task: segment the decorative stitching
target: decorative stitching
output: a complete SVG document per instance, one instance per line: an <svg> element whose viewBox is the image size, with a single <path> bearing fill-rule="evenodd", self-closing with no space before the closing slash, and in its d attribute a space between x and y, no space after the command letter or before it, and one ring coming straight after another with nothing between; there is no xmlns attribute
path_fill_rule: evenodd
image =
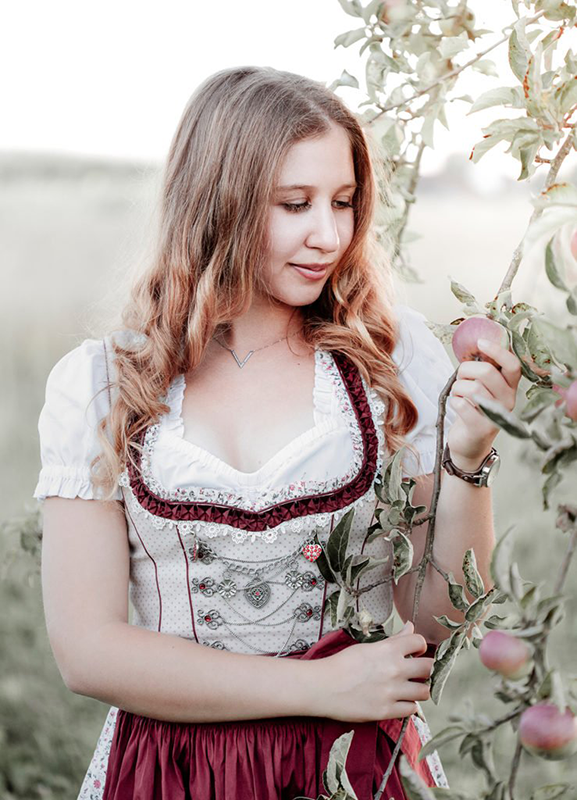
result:
<svg viewBox="0 0 577 800"><path fill-rule="evenodd" d="M377 409L375 399L366 388L365 383L354 364L343 354L336 352L327 353L338 372L334 377L335 388L346 402L340 405L350 425L355 456L353 467L344 478L337 478L340 487L284 500L255 511L232 504L198 499L199 495L209 495L208 490L201 488L189 490L178 489L171 493L166 492L150 473L150 457L158 429L158 424L150 427L139 440L144 450L143 455L135 454L138 467L130 464L123 485L129 484L138 504L155 517L180 522L196 520L217 525L226 525L253 532L264 531L296 518L319 513L331 513L350 505L372 488L381 459L379 429L373 417ZM316 482L302 482L304 490L309 492ZM242 502L243 498L233 495L230 499Z"/></svg>

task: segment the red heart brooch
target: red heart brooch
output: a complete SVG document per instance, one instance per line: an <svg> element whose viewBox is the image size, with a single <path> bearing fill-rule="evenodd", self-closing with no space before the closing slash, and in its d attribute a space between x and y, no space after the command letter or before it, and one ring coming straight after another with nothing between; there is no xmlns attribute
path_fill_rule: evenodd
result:
<svg viewBox="0 0 577 800"><path fill-rule="evenodd" d="M303 547L302 552L305 558L310 562L315 562L319 557L322 551L322 548L320 544L308 544Z"/></svg>

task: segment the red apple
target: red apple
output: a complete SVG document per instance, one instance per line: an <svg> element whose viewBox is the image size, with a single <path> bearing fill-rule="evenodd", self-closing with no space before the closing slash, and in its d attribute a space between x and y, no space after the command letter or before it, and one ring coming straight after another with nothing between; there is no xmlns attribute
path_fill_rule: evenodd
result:
<svg viewBox="0 0 577 800"><path fill-rule="evenodd" d="M458 326L453 335L452 345L455 355L459 362L471 360L482 361L487 361L498 367L501 366L478 348L477 342L479 338L485 338L508 349L509 345L509 338L506 328L495 321L483 315L474 315L463 320Z"/></svg>
<svg viewBox="0 0 577 800"><path fill-rule="evenodd" d="M504 631L491 630L484 636L479 649L480 660L487 668L497 672L507 679L518 680L530 673L532 667L530 650L526 643Z"/></svg>
<svg viewBox="0 0 577 800"><path fill-rule="evenodd" d="M562 713L556 705L548 702L541 702L530 707L523 712L520 719L519 732L520 741L528 752L550 760L560 760L573 754L577 749L577 720L569 708Z"/></svg>
<svg viewBox="0 0 577 800"><path fill-rule="evenodd" d="M568 388L564 388L555 384L552 387L555 392L560 395L560 399L555 402L555 406L559 406L565 403L565 412L568 417L574 421L577 421L577 381L573 381Z"/></svg>

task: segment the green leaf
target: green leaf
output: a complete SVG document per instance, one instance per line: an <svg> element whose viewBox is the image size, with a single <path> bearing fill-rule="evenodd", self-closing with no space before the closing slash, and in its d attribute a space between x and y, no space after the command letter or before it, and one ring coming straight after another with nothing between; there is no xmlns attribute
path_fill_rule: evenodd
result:
<svg viewBox="0 0 577 800"><path fill-rule="evenodd" d="M482 59L477 61L471 65L472 69L485 75L499 78L500 76L495 64L492 60L488 59Z"/></svg>
<svg viewBox="0 0 577 800"><path fill-rule="evenodd" d="M340 590L338 598L336 611L337 625L341 625L347 618L347 613L353 603L353 599L351 595L344 586Z"/></svg>
<svg viewBox="0 0 577 800"><path fill-rule="evenodd" d="M539 317L534 319L532 327L539 336L542 336L545 342L559 362L573 368L577 372L577 333L572 329L567 328L565 329L557 327L543 317Z"/></svg>
<svg viewBox="0 0 577 800"><path fill-rule="evenodd" d="M326 547L326 551L329 563L332 569L336 573L341 573L344 567L350 532L354 516L354 508L350 508L345 514L330 534Z"/></svg>
<svg viewBox="0 0 577 800"><path fill-rule="evenodd" d="M363 10L362 15L365 22L368 25L373 15L377 15L379 11L380 6L383 4L383 0L371 0L368 4Z"/></svg>
<svg viewBox="0 0 577 800"><path fill-rule="evenodd" d="M463 633L457 631L451 635L448 644L439 658L437 658L438 650L433 665L430 682L430 696L434 703L438 704L441 697L444 686L453 667L456 661L457 656L463 644L465 637Z"/></svg>
<svg viewBox="0 0 577 800"><path fill-rule="evenodd" d="M486 91L476 99L467 115L471 114L484 109L498 105L508 106L514 108L524 108L523 95L521 87L501 87Z"/></svg>
<svg viewBox="0 0 577 800"><path fill-rule="evenodd" d="M361 3L357 0L337 0L340 4L342 9L349 15L355 17L362 17L362 8Z"/></svg>
<svg viewBox="0 0 577 800"><path fill-rule="evenodd" d="M550 784L542 786L535 790L531 795L530 800L558 800L563 797L566 797L569 789L575 789L574 785L563 783L564 784L559 783L555 784Z"/></svg>
<svg viewBox="0 0 577 800"><path fill-rule="evenodd" d="M468 31L464 31L457 36L444 36L441 41L438 49L442 57L446 59L452 58L469 46Z"/></svg>
<svg viewBox="0 0 577 800"><path fill-rule="evenodd" d="M340 46L346 48L366 37L366 31L364 27L352 30L351 30L337 36L334 41L334 47L336 48Z"/></svg>
<svg viewBox="0 0 577 800"><path fill-rule="evenodd" d="M314 563L315 563L319 570L320 574L324 577L327 582L332 583L337 582L338 571L336 575L331 568L326 555L326 550L322 545L318 537L318 534L315 533L313 543L321 546L321 551L319 556Z"/></svg>
<svg viewBox="0 0 577 800"><path fill-rule="evenodd" d="M383 475L383 487L387 502L390 504L398 500L403 500L403 492L401 487L402 479L402 461L406 448L402 446L387 463Z"/></svg>
<svg viewBox="0 0 577 800"><path fill-rule="evenodd" d="M448 590L450 600L454 608L461 611L467 611L469 607L469 603L466 597L464 588L460 583L456 582L452 573L449 573Z"/></svg>
<svg viewBox="0 0 577 800"><path fill-rule="evenodd" d="M430 789L426 785L420 776L414 772L405 756L401 755L399 762L399 769L401 777L401 781L407 798L407 800L435 800L435 796Z"/></svg>
<svg viewBox="0 0 577 800"><path fill-rule="evenodd" d="M363 556L356 554L352 556L352 557L346 571L345 579L348 585L352 586L363 571L365 567L369 564L370 560L369 556Z"/></svg>
<svg viewBox="0 0 577 800"><path fill-rule="evenodd" d="M393 541L393 551L394 555L393 570L394 580L396 584L400 578L408 572L412 565L413 559L413 546L410 540L402 532L398 531L397 535Z"/></svg>
<svg viewBox="0 0 577 800"><path fill-rule="evenodd" d="M511 561L513 542L509 536L514 526L510 526L507 530L498 540L493 550L490 567L490 572L492 580L497 587L506 594L510 594L510 582L509 565Z"/></svg>
<svg viewBox="0 0 577 800"><path fill-rule="evenodd" d="M447 628L451 630L459 629L463 627L463 623L454 621L450 619L445 615L437 616L433 615L435 620L440 624Z"/></svg>
<svg viewBox="0 0 577 800"><path fill-rule="evenodd" d="M343 70L340 77L336 80L332 82L328 88L332 91L340 86L345 86L353 88L359 88L359 84L358 80L354 76L347 72L347 70Z"/></svg>
<svg viewBox="0 0 577 800"><path fill-rule="evenodd" d="M466 289L463 285L451 279L450 288L453 293L461 302L471 306L477 306L478 304L476 299L473 294Z"/></svg>
<svg viewBox="0 0 577 800"><path fill-rule="evenodd" d="M330 594L327 598L325 609L324 613L330 613L331 623L331 628L335 630L338 626L337 609L338 602L340 595L340 590L338 589Z"/></svg>
<svg viewBox="0 0 577 800"><path fill-rule="evenodd" d="M513 436L524 439L531 438L531 433L529 430L513 412L508 410L500 402L493 399L475 395L473 399L482 412L492 421L508 433Z"/></svg>
<svg viewBox="0 0 577 800"><path fill-rule="evenodd" d="M553 250L554 236L548 242L545 253L545 264L546 274L550 282L557 288L565 291L569 291L565 283L560 275L556 265Z"/></svg>
<svg viewBox="0 0 577 800"><path fill-rule="evenodd" d="M525 31L526 18L523 17L514 24L509 40L509 51L508 56L511 69L520 82L524 80L532 53Z"/></svg>
<svg viewBox="0 0 577 800"><path fill-rule="evenodd" d="M522 410L519 415L520 419L525 422L532 422L546 408L554 404L558 397L551 389L543 388L539 388L531 397L529 401Z"/></svg>
<svg viewBox="0 0 577 800"><path fill-rule="evenodd" d="M464 555L462 567L465 579L466 587L472 596L477 598L483 595L485 590L482 578L478 571L475 554L473 549L468 549Z"/></svg>
<svg viewBox="0 0 577 800"><path fill-rule="evenodd" d="M492 603L492 598L494 593L494 589L490 589L487 593L477 598L467 611L465 617L468 622L475 622L481 617L484 612Z"/></svg>
<svg viewBox="0 0 577 800"><path fill-rule="evenodd" d="M422 761L427 756L436 751L439 747L464 735L464 729L459 725L450 725L437 733L422 746L419 752L418 761Z"/></svg>
<svg viewBox="0 0 577 800"><path fill-rule="evenodd" d="M334 793L340 790L344 790L345 794L342 795L343 800L358 800L357 796L348 778L346 770L346 761L354 733L354 731L348 731L336 739L331 748L326 773L326 787L329 792Z"/></svg>

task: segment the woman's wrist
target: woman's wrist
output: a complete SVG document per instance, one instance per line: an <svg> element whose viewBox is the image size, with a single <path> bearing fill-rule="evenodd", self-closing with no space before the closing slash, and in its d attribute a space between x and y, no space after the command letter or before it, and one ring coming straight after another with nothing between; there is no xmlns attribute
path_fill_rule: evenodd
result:
<svg viewBox="0 0 577 800"><path fill-rule="evenodd" d="M450 450L450 459L457 468L468 473L473 473L477 472L491 451L492 447L489 447L485 453L472 459L464 457L457 453L455 454Z"/></svg>

